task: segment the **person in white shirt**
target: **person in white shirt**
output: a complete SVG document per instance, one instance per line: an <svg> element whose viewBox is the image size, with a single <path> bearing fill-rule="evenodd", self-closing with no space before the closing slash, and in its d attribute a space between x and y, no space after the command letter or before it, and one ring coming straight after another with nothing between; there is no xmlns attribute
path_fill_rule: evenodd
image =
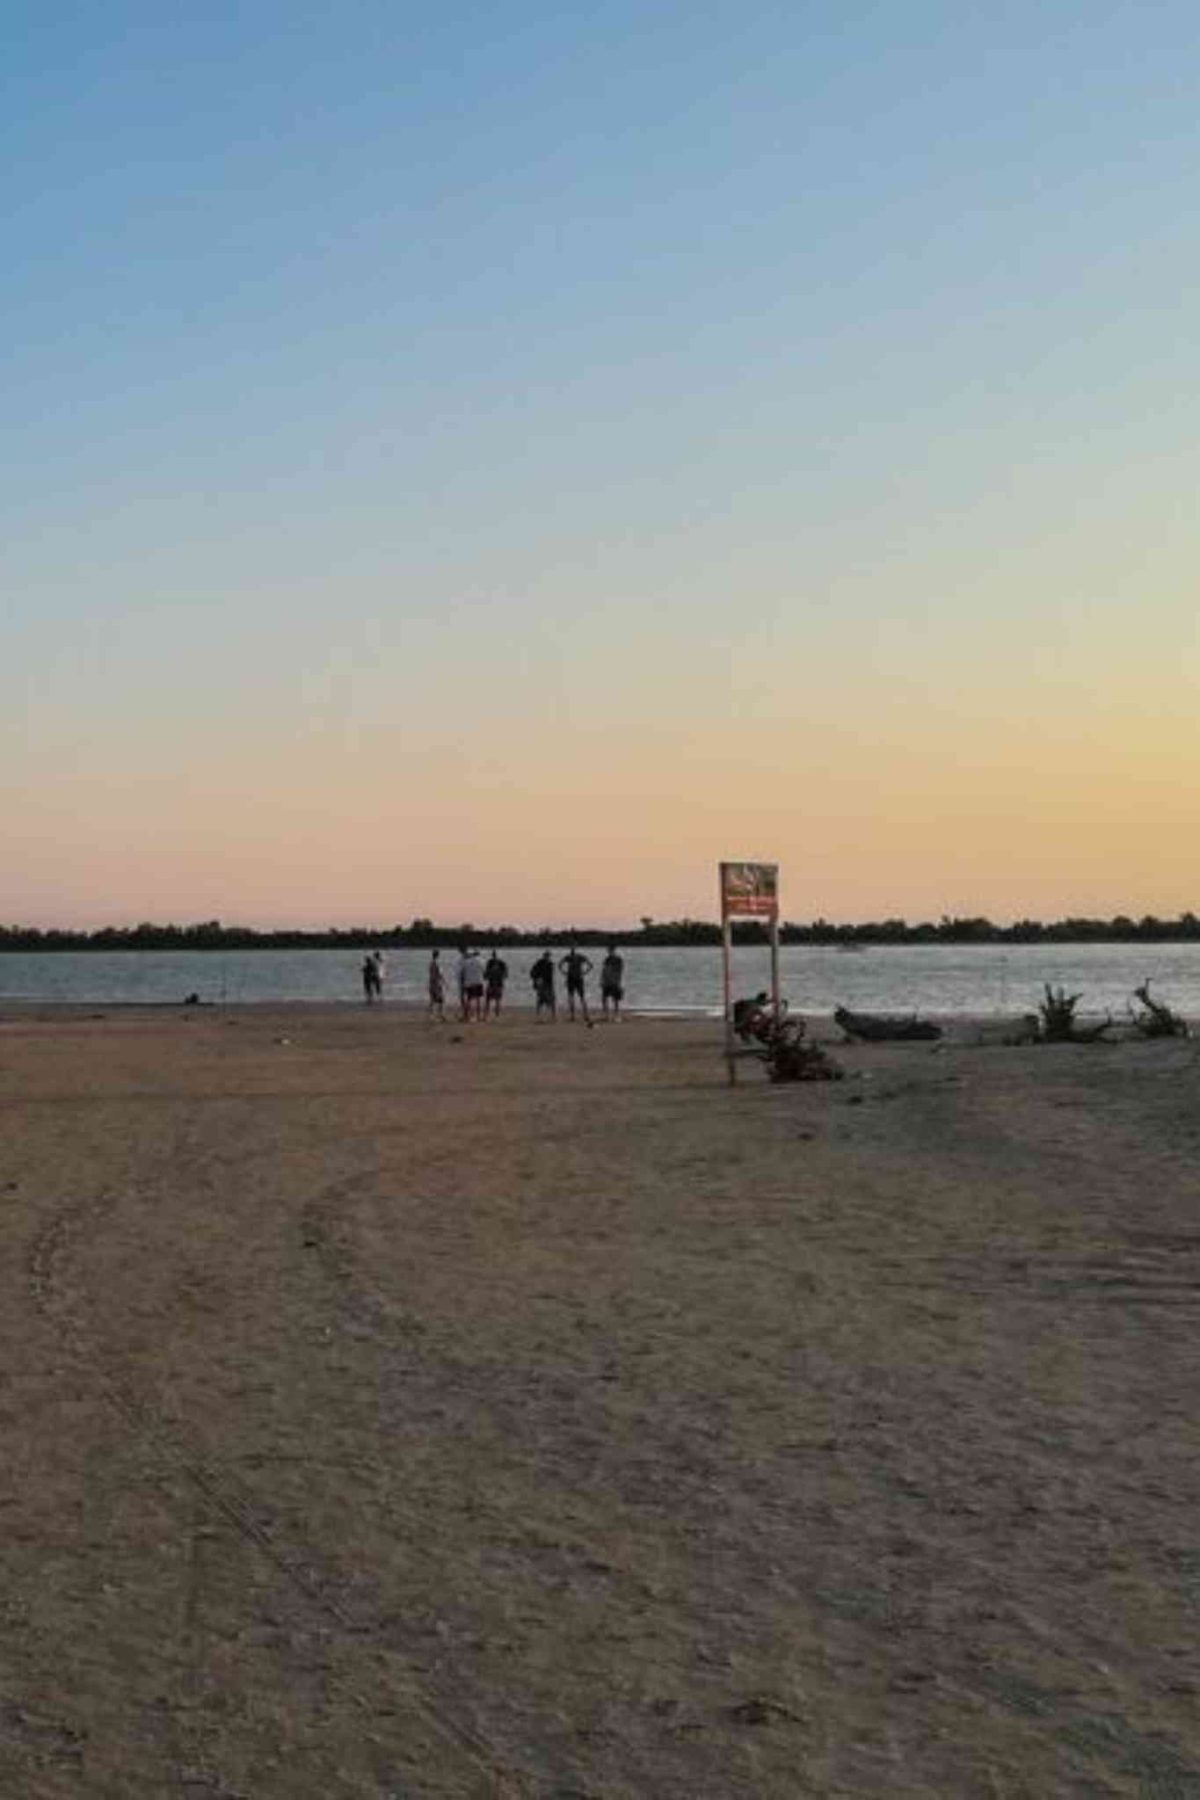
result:
<svg viewBox="0 0 1200 1800"><path fill-rule="evenodd" d="M477 1020L481 1019L484 988L484 974L482 961L473 949L463 948L459 969L459 979L463 1020L468 1021L473 1017Z"/></svg>

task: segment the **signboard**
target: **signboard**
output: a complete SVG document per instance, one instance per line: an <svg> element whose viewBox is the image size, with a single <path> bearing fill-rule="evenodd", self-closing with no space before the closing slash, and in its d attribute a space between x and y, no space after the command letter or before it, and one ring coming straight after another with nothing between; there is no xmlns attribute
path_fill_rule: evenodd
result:
<svg viewBox="0 0 1200 1800"><path fill-rule="evenodd" d="M752 862L721 862L720 876L722 919L741 918L764 918L775 921L778 917L778 864Z"/></svg>
<svg viewBox="0 0 1200 1800"><path fill-rule="evenodd" d="M719 864L722 923L722 949L726 1060L731 1084L736 1082L736 1057L738 1053L733 1025L732 958L732 921L739 918L766 921L769 927L770 953L770 998L774 1016L778 1021L783 1011L779 983L779 871L778 864L730 860Z"/></svg>

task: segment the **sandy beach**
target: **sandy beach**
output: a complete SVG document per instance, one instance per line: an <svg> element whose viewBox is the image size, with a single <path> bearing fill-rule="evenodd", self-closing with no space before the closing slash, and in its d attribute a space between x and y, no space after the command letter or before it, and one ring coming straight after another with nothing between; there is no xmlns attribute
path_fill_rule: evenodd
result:
<svg viewBox="0 0 1200 1800"><path fill-rule="evenodd" d="M1200 1046L1182 1041L1015 1049L972 1041L837 1049L845 1082L773 1088L754 1064L729 1088L713 1023L632 1019L617 1027L432 1026L418 1013L348 1007L8 1012L0 1021L0 1409L0 1793L24 1800L180 1796L193 1800L491 1797L610 1800L879 1795L1200 1796Z"/></svg>

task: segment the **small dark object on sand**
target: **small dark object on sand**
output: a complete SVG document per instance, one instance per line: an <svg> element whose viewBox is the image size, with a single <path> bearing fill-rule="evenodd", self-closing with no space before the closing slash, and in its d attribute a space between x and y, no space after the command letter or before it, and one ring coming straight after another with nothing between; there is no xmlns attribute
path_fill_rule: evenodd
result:
<svg viewBox="0 0 1200 1800"><path fill-rule="evenodd" d="M902 1016L877 1015L856 1013L840 1006L834 1010L833 1018L848 1039L869 1042L915 1041L938 1041L943 1035L942 1027L930 1021L922 1021L914 1015Z"/></svg>
<svg viewBox="0 0 1200 1800"><path fill-rule="evenodd" d="M806 1027L803 1019L771 1020L755 1034L760 1046L756 1053L766 1064L769 1079L774 1083L788 1083L839 1080L843 1078L843 1070L818 1044L804 1041Z"/></svg>
<svg viewBox="0 0 1200 1800"><path fill-rule="evenodd" d="M1040 1021L1037 1013L1028 1013L1021 1016L997 1041L1006 1046L1024 1046L1038 1043L1040 1039Z"/></svg>
<svg viewBox="0 0 1200 1800"><path fill-rule="evenodd" d="M738 1723L750 1726L761 1726L780 1721L799 1721L800 1715L784 1704L763 1696L753 1696L730 1708L730 1717Z"/></svg>

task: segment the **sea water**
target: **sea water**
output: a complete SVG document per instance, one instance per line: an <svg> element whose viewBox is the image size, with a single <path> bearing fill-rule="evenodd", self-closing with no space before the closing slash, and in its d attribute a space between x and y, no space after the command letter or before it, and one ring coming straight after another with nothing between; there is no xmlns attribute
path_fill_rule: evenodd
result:
<svg viewBox="0 0 1200 1800"><path fill-rule="evenodd" d="M1035 1011L1047 983L1081 994L1080 1013L1125 1015L1134 987L1150 978L1153 993L1187 1017L1200 1017L1200 943L1180 944L889 946L854 952L806 946L785 946L780 957L782 991L797 1013L829 1014L837 1004L864 1011L999 1016ZM361 950L288 950L0 953L0 1002L83 1004L177 1004L193 992L205 1003L231 1006L286 1002L361 1002ZM711 1014L721 1009L722 974L719 948L624 948L627 1009L642 1013ZM429 952L404 949L385 953L385 999L393 1003L424 1006ZM765 947L739 947L733 952L734 994L750 994L769 986L769 954ZM509 1006L532 1005L528 970L539 951L507 948ZM442 951L448 989L452 994L456 955ZM589 991L598 1000L597 975L592 974ZM592 951L597 966L604 952Z"/></svg>

